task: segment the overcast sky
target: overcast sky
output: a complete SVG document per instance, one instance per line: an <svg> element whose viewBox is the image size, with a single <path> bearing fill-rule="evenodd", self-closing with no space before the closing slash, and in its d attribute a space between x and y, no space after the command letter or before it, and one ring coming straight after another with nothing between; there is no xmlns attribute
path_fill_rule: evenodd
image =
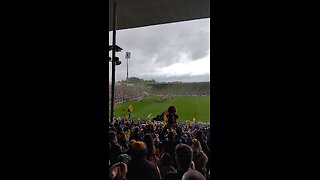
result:
<svg viewBox="0 0 320 180"><path fill-rule="evenodd" d="M126 80L127 65L127 61L125 58L125 52L131 52L131 57L129 60L129 77L136 77L147 80L153 79L160 82L164 81L168 82L172 81L195 82L199 82L210 81L210 18L206 19L197 20L175 23L144 27L117 31L117 45L124 49L120 52L116 53L122 63L120 66L116 66L116 81L122 80ZM109 33L109 44L112 45L112 30ZM111 62L109 65L110 83L111 81ZM108 55L111 57L111 50Z"/></svg>

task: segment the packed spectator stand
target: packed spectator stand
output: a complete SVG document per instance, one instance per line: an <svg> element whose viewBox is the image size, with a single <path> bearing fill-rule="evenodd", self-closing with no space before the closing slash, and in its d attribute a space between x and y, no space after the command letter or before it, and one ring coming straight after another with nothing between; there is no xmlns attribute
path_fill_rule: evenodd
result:
<svg viewBox="0 0 320 180"><path fill-rule="evenodd" d="M145 91L144 87L138 86L133 86L135 85L129 86L125 84L118 84L120 85L116 85L115 90L115 105L123 103L131 100L135 100L140 98L145 95ZM109 90L109 100L110 98L109 105L111 102L111 90Z"/></svg>
<svg viewBox="0 0 320 180"><path fill-rule="evenodd" d="M148 95L155 96L162 96L160 101L164 101L170 96L193 96L210 95L210 82L206 82L184 83L177 83L179 82L168 83L142 84L131 84L124 82L118 82L115 86L115 96L114 101L116 105L132 100L136 100ZM111 104L111 87L109 87L109 100L110 98L109 104Z"/></svg>
<svg viewBox="0 0 320 180"><path fill-rule="evenodd" d="M195 177L198 179L209 179L210 175L210 125L194 122L184 123L176 123L174 127L168 128L167 123L162 121L158 121L142 120L136 121L121 119L114 119L113 121L109 120L109 175L110 179L147 180L191 179Z"/></svg>

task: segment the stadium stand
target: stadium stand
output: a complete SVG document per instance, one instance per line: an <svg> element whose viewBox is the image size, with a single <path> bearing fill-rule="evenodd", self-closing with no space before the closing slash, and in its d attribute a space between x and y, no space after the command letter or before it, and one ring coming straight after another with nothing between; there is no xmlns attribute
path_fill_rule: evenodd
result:
<svg viewBox="0 0 320 180"><path fill-rule="evenodd" d="M210 151L207 145L208 141L210 128L209 125L200 126L195 123L177 123L175 128L171 129L162 121L153 121L143 120L137 121L127 120L127 121L115 119L109 123L110 141L111 142L109 155L110 163L109 169L112 173L110 179L116 179L117 173L127 173L126 175L120 174L118 176L122 176L129 180L134 179L181 179L183 175L191 170L197 170L208 180L210 168L208 158L205 151ZM120 167L123 169L127 168L127 172L121 171L115 172L114 166L120 166L119 162L123 162ZM200 162L195 158L200 158L205 161ZM179 146L183 146L183 148L179 150ZM132 171L141 172L136 174ZM184 157L182 161L180 157ZM126 167L123 167L125 163Z"/></svg>

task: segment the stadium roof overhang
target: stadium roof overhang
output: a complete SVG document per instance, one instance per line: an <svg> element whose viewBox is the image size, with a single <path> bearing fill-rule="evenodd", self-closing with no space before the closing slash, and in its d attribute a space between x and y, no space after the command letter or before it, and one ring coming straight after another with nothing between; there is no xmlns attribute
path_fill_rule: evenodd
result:
<svg viewBox="0 0 320 180"><path fill-rule="evenodd" d="M112 31L113 27L113 2L116 1L117 5L117 30L141 27L169 23L208 18L210 17L210 0L109 0L109 31Z"/></svg>

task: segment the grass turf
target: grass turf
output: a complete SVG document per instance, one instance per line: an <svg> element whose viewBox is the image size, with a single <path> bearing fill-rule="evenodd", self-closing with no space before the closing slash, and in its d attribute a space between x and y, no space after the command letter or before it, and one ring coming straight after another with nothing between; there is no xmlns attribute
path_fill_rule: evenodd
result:
<svg viewBox="0 0 320 180"><path fill-rule="evenodd" d="M179 116L178 122L182 122L186 120L192 120L194 117L197 122L210 122L210 96L179 96L170 98L164 102L158 102L159 96L150 96L143 99L143 102L139 101L132 101L133 107L133 113L131 113L131 119L150 119L155 116L160 114L167 109L170 105L174 105L176 107L178 116ZM130 102L128 102L115 106L115 117L122 117L123 111L128 118L128 109ZM151 114L150 118L147 117Z"/></svg>

